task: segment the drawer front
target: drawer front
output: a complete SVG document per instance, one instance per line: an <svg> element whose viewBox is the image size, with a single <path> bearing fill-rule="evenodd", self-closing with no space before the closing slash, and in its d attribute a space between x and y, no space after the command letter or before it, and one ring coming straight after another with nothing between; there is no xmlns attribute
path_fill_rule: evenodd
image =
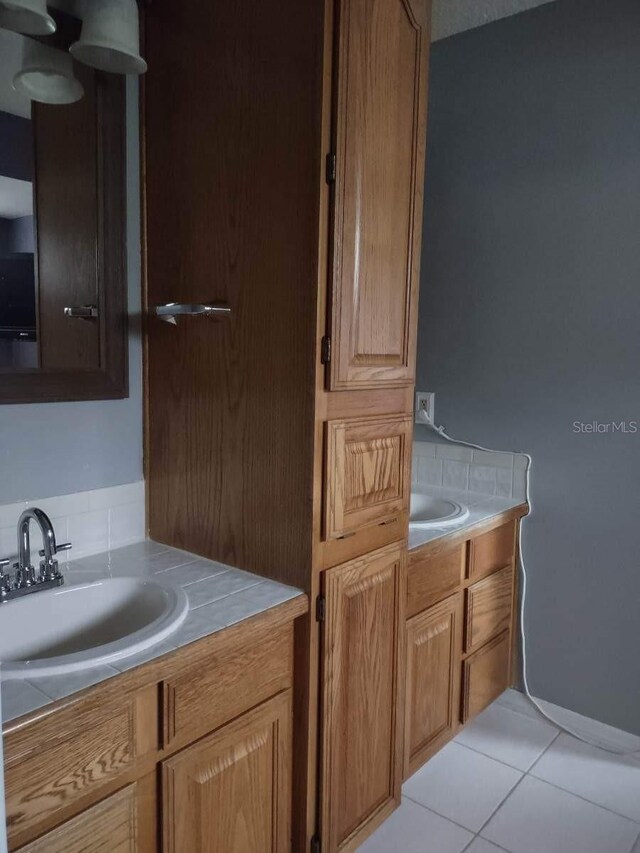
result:
<svg viewBox="0 0 640 853"><path fill-rule="evenodd" d="M436 556L420 558L419 551L409 554L407 586L407 616L411 617L442 600L458 590L462 582L464 576L466 557L466 543Z"/></svg>
<svg viewBox="0 0 640 853"><path fill-rule="evenodd" d="M398 414L375 417L329 421L326 426L326 449L324 530L326 539L337 539L367 526L386 523L408 510L410 497L412 417L408 415Z"/></svg>
<svg viewBox="0 0 640 853"><path fill-rule="evenodd" d="M513 601L513 569L509 566L470 586L466 592L465 652L478 648L494 636L510 627Z"/></svg>
<svg viewBox="0 0 640 853"><path fill-rule="evenodd" d="M476 652L463 663L463 682L462 723L466 722L485 708L509 686L510 662L510 631L505 631Z"/></svg>
<svg viewBox="0 0 640 853"><path fill-rule="evenodd" d="M38 833L39 827L49 825L56 814L91 794L99 795L101 787L133 768L137 757L158 748L158 691L154 684L153 689L147 689L106 706L96 698L76 703L7 736L5 743L5 779L8 833L11 846L15 846Z"/></svg>
<svg viewBox="0 0 640 853"><path fill-rule="evenodd" d="M20 848L16 853L95 853L133 853L139 849L137 823L136 783L134 783L87 810L35 841Z"/></svg>
<svg viewBox="0 0 640 853"><path fill-rule="evenodd" d="M231 655L226 651L218 655L213 654L202 663L187 670L181 675L164 682L164 746L180 741L187 743L195 740L198 736L208 733L252 707L291 686L293 667L293 635L291 625L274 632L264 632L253 637L251 642Z"/></svg>
<svg viewBox="0 0 640 853"><path fill-rule="evenodd" d="M471 540L470 545L468 578L473 579L479 579L507 566L513 565L515 556L516 530L516 522L510 522Z"/></svg>

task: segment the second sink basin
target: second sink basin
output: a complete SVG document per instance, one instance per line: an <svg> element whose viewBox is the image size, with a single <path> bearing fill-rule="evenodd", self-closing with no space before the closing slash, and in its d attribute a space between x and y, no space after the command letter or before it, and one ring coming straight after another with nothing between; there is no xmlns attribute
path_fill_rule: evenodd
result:
<svg viewBox="0 0 640 853"><path fill-rule="evenodd" d="M415 493L411 495L410 516L410 527L422 528L450 526L464 521L469 515L469 508L453 500L435 497L429 495Z"/></svg>
<svg viewBox="0 0 640 853"><path fill-rule="evenodd" d="M167 638L184 620L188 611L188 600L182 588L163 585L151 580L123 577L40 592L0 605L0 657L3 678L24 678L59 675L110 663L142 651Z"/></svg>

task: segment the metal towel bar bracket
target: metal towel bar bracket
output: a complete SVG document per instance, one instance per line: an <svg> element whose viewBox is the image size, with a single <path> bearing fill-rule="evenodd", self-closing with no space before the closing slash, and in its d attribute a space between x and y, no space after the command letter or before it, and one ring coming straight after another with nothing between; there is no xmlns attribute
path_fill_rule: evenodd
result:
<svg viewBox="0 0 640 853"><path fill-rule="evenodd" d="M228 317L231 313L231 308L225 305L208 303L204 304L174 303L168 303L164 305L156 306L154 310L155 315L165 322L177 325L177 316L196 316L200 315L213 318Z"/></svg>

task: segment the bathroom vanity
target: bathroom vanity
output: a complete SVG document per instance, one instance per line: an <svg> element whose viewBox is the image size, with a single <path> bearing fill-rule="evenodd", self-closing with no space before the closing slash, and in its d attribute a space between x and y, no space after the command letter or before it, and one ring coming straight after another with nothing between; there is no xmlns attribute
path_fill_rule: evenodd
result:
<svg viewBox="0 0 640 853"><path fill-rule="evenodd" d="M486 707L512 683L517 625L517 593L516 572L519 520L527 509L520 505L463 528L434 538L409 550L407 585L405 730L404 735L404 777L410 776L466 723Z"/></svg>
<svg viewBox="0 0 640 853"><path fill-rule="evenodd" d="M6 801L9 850L26 853L78 853L89 850L116 853L201 850L201 837L208 838L207 849L226 850L246 849L284 853L290 850L292 787L292 749L295 622L307 611L307 597L293 589L183 555L192 562L168 571L183 584L193 606L182 626L163 643L136 657L119 659L111 666L3 685L10 703L4 728ZM19 703L40 692L45 704L21 715ZM71 567L66 582L83 584L92 573ZM212 597L236 587L242 590L202 605L203 589ZM150 577L155 565L172 556L166 550L147 562ZM194 573L204 574L208 567L215 575L190 585Z"/></svg>

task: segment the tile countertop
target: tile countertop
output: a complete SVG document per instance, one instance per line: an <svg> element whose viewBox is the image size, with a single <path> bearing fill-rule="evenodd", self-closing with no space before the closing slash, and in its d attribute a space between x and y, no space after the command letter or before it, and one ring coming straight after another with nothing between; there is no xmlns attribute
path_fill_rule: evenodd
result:
<svg viewBox="0 0 640 853"><path fill-rule="evenodd" d="M149 541L145 541L108 552L68 562L63 569L66 585L92 582L108 577L149 577L184 587L189 601L189 611L184 622L169 638L142 652L106 665L66 675L2 681L2 723L8 722L149 661L160 657L196 640L256 615L303 594L300 590L182 551Z"/></svg>
<svg viewBox="0 0 640 853"><path fill-rule="evenodd" d="M470 511L469 516L463 521L457 524L443 527L434 527L427 529L409 529L408 548L412 550L445 536L467 530L477 525L523 504L522 500L516 499L495 497L466 491L459 491L435 486L417 487L413 485L413 493L427 494L434 497L450 499L467 506Z"/></svg>

